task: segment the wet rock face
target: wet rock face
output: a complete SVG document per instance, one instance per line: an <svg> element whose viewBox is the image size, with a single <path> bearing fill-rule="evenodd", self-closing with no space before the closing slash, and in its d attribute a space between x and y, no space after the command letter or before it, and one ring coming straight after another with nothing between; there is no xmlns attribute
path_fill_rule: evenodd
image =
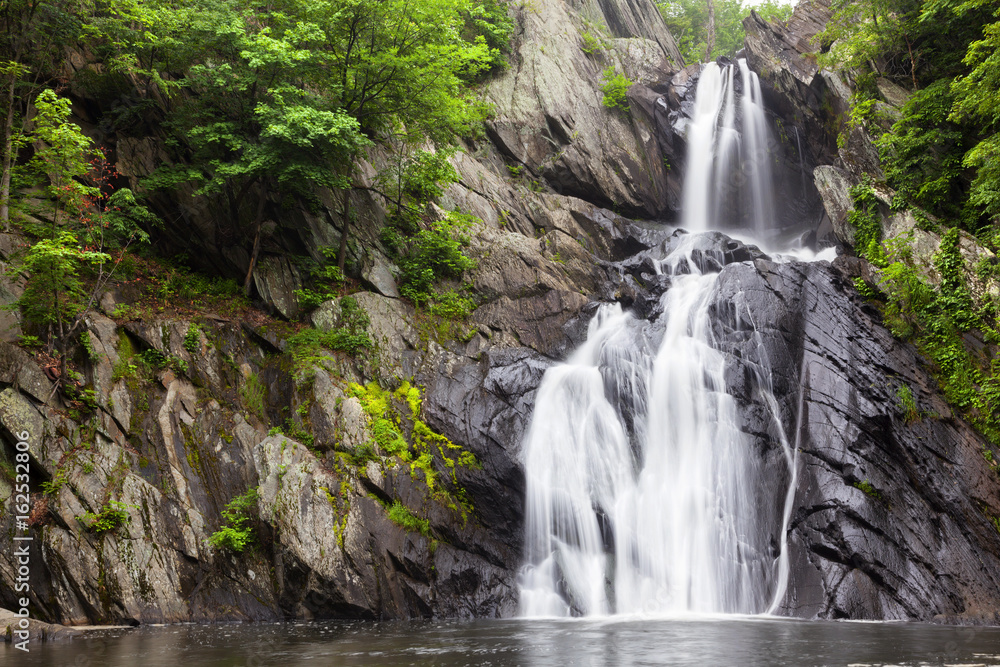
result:
<svg viewBox="0 0 1000 667"><path fill-rule="evenodd" d="M847 276L825 262L777 264L762 258L752 263L728 264L721 273L717 310L730 315L716 320L719 345L731 353L731 390L746 407L757 401L744 364L759 360L763 348L772 367L773 390L781 405L784 430L798 453L798 477L789 533L791 577L782 613L800 617L871 619L930 619L938 617L965 622L997 622L1000 605L1000 535L983 510L1000 506L1000 483L983 458L984 440L964 422L954 417L914 349L893 339L874 311L857 296ZM774 441L756 436L777 484L788 484L787 468ZM745 409L745 432L758 435L772 432L770 414ZM919 413L907 415L899 396L909 390ZM759 337L748 341L746 333L755 329Z"/></svg>
<svg viewBox="0 0 1000 667"><path fill-rule="evenodd" d="M166 321L119 325L95 315L90 330L100 357L87 372L93 376L97 406L87 421L71 419L57 395L50 406L51 384L26 352L1 342L0 401L0 464L12 462L14 433L30 432L33 551L30 598L37 617L72 624L330 618L496 617L516 610L516 574L520 564L524 490L517 450L542 373L553 361L532 349L491 344L479 334L465 344L421 343L412 307L382 295L361 292L355 299L369 314L387 364L401 368L422 388L420 417L434 431L450 439L442 454L457 446L475 457L475 464L447 465L442 458L419 470L378 450L362 402L347 392L348 381L364 382L345 360L330 359L307 381L291 375L274 357L282 343L269 332L244 325L203 323L198 337L188 336L188 322ZM254 486L260 495L253 507L254 546L239 554L212 546L209 538L225 524L224 504ZM178 362L151 378L125 372L126 348L157 350ZM7 550L0 557L0 606L15 606L16 563ZM269 434L262 416L289 429L288 413L309 421L308 433ZM107 531L93 530L91 522L115 501L125 515ZM388 511L397 501L427 524L404 525ZM0 530L13 534L13 512L1 512ZM11 487L3 473L0 504L7 509ZM429 472L438 477L434 492L427 483ZM260 387L260 401L247 399Z"/></svg>
<svg viewBox="0 0 1000 667"><path fill-rule="evenodd" d="M749 65L761 78L768 105L805 131L804 136L819 163L830 163L836 154L836 127L829 126L835 114L848 110L849 89L836 75L820 69L813 54L821 48L814 38L824 28L832 13L830 0L809 0L798 3L786 25L766 21L754 12L744 20L746 56Z"/></svg>

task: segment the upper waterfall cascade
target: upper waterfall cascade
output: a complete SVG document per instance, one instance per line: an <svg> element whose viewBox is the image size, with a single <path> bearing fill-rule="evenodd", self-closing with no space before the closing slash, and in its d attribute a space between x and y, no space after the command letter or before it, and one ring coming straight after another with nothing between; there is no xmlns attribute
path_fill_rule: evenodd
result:
<svg viewBox="0 0 1000 667"><path fill-rule="evenodd" d="M756 74L749 69L744 58L735 66L721 67L715 63L705 65L698 83L694 111L687 130L688 158L682 204L683 226L693 232L739 227L759 235L768 231L775 217L771 171L771 154L759 80Z"/></svg>
<svg viewBox="0 0 1000 667"><path fill-rule="evenodd" d="M603 305L590 323L586 342L564 363L547 370L538 392L533 419L524 443L523 457L527 480L526 563L521 576L520 612L527 617L648 613L760 613L776 611L784 597L789 573L785 541L795 478L795 446L786 438L771 387L769 364L760 344L755 359L744 359L754 376L756 400L773 416L770 437L781 446L787 465L788 488L767 479L748 436L740 431L740 408L726 390L725 355L714 346L712 306L719 278L693 256L704 250L700 234L689 234L656 262L658 271L671 276L671 285L661 298L661 315L653 321L640 320L617 305ZM734 226L765 231L773 214L766 124L757 77L741 59L736 65L705 64L698 86L693 116L688 126L688 166L684 189L683 226L693 233ZM731 311L747 313L747 303L733 302Z"/></svg>

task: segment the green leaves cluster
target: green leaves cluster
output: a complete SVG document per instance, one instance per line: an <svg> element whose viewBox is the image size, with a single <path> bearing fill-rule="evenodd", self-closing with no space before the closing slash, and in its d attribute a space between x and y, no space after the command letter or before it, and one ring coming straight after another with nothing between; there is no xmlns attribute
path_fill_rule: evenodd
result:
<svg viewBox="0 0 1000 667"><path fill-rule="evenodd" d="M418 305L437 305L442 312L457 318L467 316L475 305L471 300L452 291L439 292L435 286L442 279L460 279L464 272L476 267L476 261L464 253L464 249L470 242L468 231L477 219L471 216L451 211L446 218L432 224L430 228L422 230L413 237L399 263L401 270L399 285L401 294Z"/></svg>
<svg viewBox="0 0 1000 667"><path fill-rule="evenodd" d="M385 454L398 459L409 466L411 475L418 479L422 477L429 491L435 498L465 515L471 508L462 489L457 486L456 467L478 468L479 464L475 456L428 426L422 419L420 390L406 381L394 391L384 389L374 381L366 385L350 384L348 390L351 395L358 398L368 419L368 427L374 444ZM442 471L446 473L453 488L449 491L442 487L440 480Z"/></svg>
<svg viewBox="0 0 1000 667"><path fill-rule="evenodd" d="M396 499L388 509L388 515L391 520L405 529L411 532L419 533L426 537L430 537L430 525L428 519L422 519L417 516L408 508Z"/></svg>
<svg viewBox="0 0 1000 667"><path fill-rule="evenodd" d="M626 94L628 89L633 83L625 76L617 72L613 66L607 68L603 71L602 80L600 85L600 89L603 94L602 104L606 107L612 109L617 109L625 111L629 111L629 105Z"/></svg>
<svg viewBox="0 0 1000 667"><path fill-rule="evenodd" d="M99 535L115 531L129 521L129 508L137 508L118 501L109 501L98 513L87 512L77 518L84 523L90 532Z"/></svg>
<svg viewBox="0 0 1000 667"><path fill-rule="evenodd" d="M338 300L341 311L339 325L328 332L313 328L307 328L289 337L287 341L287 350L292 358L295 369L300 373L309 374L314 363L325 358L321 350L340 351L355 356L364 350L374 349L374 343L368 331L370 320L368 315L358 304L354 297L346 296Z"/></svg>
<svg viewBox="0 0 1000 667"><path fill-rule="evenodd" d="M85 305L86 292L80 273L85 267L102 264L111 260L107 253L84 250L73 233L63 230L50 239L44 239L31 246L19 266L31 276L19 301L21 312L28 321L44 325L56 325L68 322L80 314Z"/></svg>
<svg viewBox="0 0 1000 667"><path fill-rule="evenodd" d="M861 182L850 188L849 193L854 206L848 215L848 221L854 229L854 246L859 255L867 258L876 265L882 264L879 258L883 255L881 244L882 239L881 216L879 208L880 202L875 192L872 180L866 173Z"/></svg>
<svg viewBox="0 0 1000 667"><path fill-rule="evenodd" d="M262 7L251 0L195 1L178 6L157 0L134 0L117 8L117 38L107 40L122 72L145 75L165 104L168 123L176 132L177 149L188 158L160 171L149 183L167 188L194 182L197 194L223 194L233 229L254 237L268 212L268 194L291 197L315 207L318 188L350 189L356 157L374 141L401 136L407 145L426 140L447 144L477 128L487 110L468 92L467 83L500 65L513 27L503 0L331 0L319 3L296 0L279 0ZM183 72L173 80L167 72Z"/></svg>
<svg viewBox="0 0 1000 667"><path fill-rule="evenodd" d="M256 520L257 515L258 491L254 486L244 493L232 499L221 512L223 523L222 527L208 538L210 543L215 548L237 554L242 553L255 542L255 536L253 524Z"/></svg>

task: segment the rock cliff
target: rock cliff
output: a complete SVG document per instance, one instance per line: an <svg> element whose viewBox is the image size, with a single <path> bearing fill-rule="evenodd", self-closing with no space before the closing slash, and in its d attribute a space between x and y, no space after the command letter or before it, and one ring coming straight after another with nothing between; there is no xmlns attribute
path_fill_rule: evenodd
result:
<svg viewBox="0 0 1000 667"><path fill-rule="evenodd" d="M362 190L353 197L363 223L350 253L365 291L354 298L368 317L375 355L315 352L303 359L287 347L295 328L260 315L132 317L126 290L108 294L86 323L91 351L79 362L92 395L81 403L54 393L42 359L12 344L17 328L6 331L0 346L0 429L4 470L13 462L13 434L25 430L31 435L33 559L31 601L36 617L66 623L341 617L345 618L476 617L513 614L521 552L523 481L517 450L542 372L578 341L589 303L614 297L607 264L643 247L632 223L601 205L649 218L670 210L668 178L652 118L602 105L602 70L615 66L643 88L669 78L681 59L653 4L645 0L566 3L548 0L518 7L516 48L509 71L490 83L485 94L497 110L486 139L454 157L461 179L441 198L439 214L456 208L482 219L472 237L478 267L470 278L481 305L463 327L447 327L398 298L390 263L378 239L383 203ZM340 222L331 203L328 211L284 210L268 232L254 277L257 295L278 318L298 315L293 292L301 283L292 255L320 256L321 248L338 244ZM178 195L158 205L180 211L166 241L201 265L237 277L249 266L244 240L227 237L215 218L215 202ZM225 504L257 488L253 547L240 553L211 546L210 536L225 525ZM149 173L163 154L154 128L145 138L109 137L120 173L133 181ZM15 607L16 566L6 550L0 561L0 606ZM341 308L334 300L311 314L320 331L337 325ZM7 474L0 476L4 534L15 533ZM83 95L78 121L93 132L97 102ZM387 426L404 442L405 453L383 437ZM18 284L5 282L5 301L18 297ZM600 47L585 53L583 33L593 36ZM19 239L4 236L5 258ZM363 185L374 175L373 167L363 165ZM384 393L372 380L400 391Z"/></svg>
<svg viewBox="0 0 1000 667"><path fill-rule="evenodd" d="M580 342L596 302L618 300L649 318L666 283L644 258L670 241L662 226L625 219L675 220L684 165L684 129L698 77L698 66L685 67L651 0L536 0L516 8L518 30L510 68L484 90L496 110L484 138L453 158L461 179L438 200L439 213L457 209L478 216L470 253L480 261L469 277L480 304L463 326L444 326L398 297L392 266L377 234L385 214L381 200L360 189L352 198L362 224L349 252L364 291L354 296L376 348L357 356L289 346L299 278L291 254L320 259L321 248L339 243L341 224L332 202L322 211L284 210L268 233L254 277L258 295L275 317L203 315L196 324L182 315L131 319L110 294L86 324L93 352L82 362L89 402L57 398L40 356L0 341L0 463L9 468L14 432L29 431L33 488L31 600L36 617L63 623L302 618L494 617L514 613L522 551L524 484L519 449L543 372ZM892 339L846 278L860 270L844 258L833 265L782 263L718 234L721 274L716 335L730 355L732 390L748 407L756 399L741 360L753 358L745 332L756 331L775 366L774 391L799 454L799 478L789 538L794 565L784 613L802 617L994 619L1000 604L1000 535L990 523L989 508L1000 508L1000 486L983 459L984 440L947 409L913 349ZM800 4L787 28L748 18L746 57L765 82L779 186L786 193L781 224L828 238L844 212L819 196L809 176L818 165L848 173L865 162L864 136L838 154L833 126L850 93L843 81L814 67L809 42L829 15L826 0ZM168 230L170 245L226 275L243 275L250 264L245 241L223 235L209 200L179 206L180 197L159 204L180 211L180 223ZM211 546L210 537L225 524L225 504L255 487L254 547L238 554ZM153 131L148 138L117 138L114 155L126 179L148 174L160 151ZM602 105L601 72L614 65L636 83L628 91L629 112ZM778 481L784 474L764 417L749 411L746 424ZM0 558L0 607L13 606L14 563L5 550ZM331 300L310 315L319 331L338 326L344 305ZM7 476L0 474L3 534L14 534ZM920 411L915 421L900 410L896 391L910 388ZM369 185L382 156L374 151L361 179ZM17 293L17 282L0 284L0 299ZM753 306L753 325L734 302Z"/></svg>

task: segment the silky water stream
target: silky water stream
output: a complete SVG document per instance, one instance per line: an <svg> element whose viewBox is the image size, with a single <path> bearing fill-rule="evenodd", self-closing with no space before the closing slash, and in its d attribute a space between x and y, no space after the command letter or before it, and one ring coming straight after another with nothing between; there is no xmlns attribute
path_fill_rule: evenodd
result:
<svg viewBox="0 0 1000 667"><path fill-rule="evenodd" d="M658 273L670 275L670 286L661 299L660 315L652 321L638 319L615 304L603 305L590 323L586 342L564 363L549 369L541 384L523 453L527 482L526 563L521 576L520 612L525 617L605 616L611 614L708 613L757 614L777 611L787 588L788 557L785 539L796 477L796 448L787 438L770 385L770 364L759 344L757 358L744 360L754 374L756 399L773 415L770 436L780 444L788 469L781 480L767 479L741 425L737 403L726 391L724 355L714 346L712 304L722 262L704 264L700 231L736 227L751 235L765 232L774 214L766 122L758 79L741 59L735 66L704 65L688 130L688 168L684 187L683 226L689 233L654 262ZM746 303L735 302L732 310L746 309ZM745 311L742 320L753 322L753 314Z"/></svg>

